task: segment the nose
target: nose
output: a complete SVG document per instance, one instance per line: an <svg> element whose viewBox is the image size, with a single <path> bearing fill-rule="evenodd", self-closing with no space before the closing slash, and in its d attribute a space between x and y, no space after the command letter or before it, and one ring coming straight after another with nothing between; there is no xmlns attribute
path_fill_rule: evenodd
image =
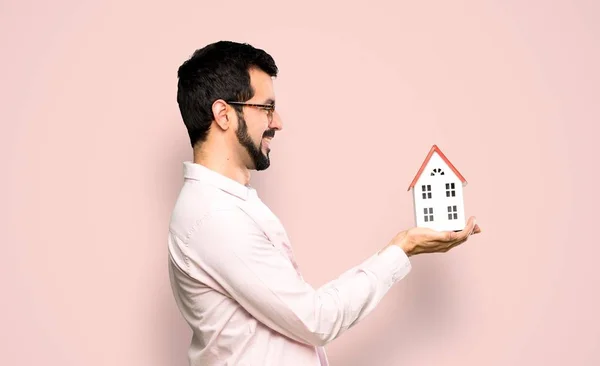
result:
<svg viewBox="0 0 600 366"><path fill-rule="evenodd" d="M280 131L278 130L282 130L283 126L281 118L278 112L274 111L272 120L269 126L271 128Z"/></svg>

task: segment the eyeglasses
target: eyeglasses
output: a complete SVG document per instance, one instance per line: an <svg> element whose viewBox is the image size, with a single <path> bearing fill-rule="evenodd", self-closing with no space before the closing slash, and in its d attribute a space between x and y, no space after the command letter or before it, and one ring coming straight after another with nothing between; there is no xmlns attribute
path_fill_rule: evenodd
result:
<svg viewBox="0 0 600 366"><path fill-rule="evenodd" d="M228 104L247 106L260 108L266 111L269 123L272 122L273 118L273 113L275 109L275 105L273 104L263 104L247 103L243 102L227 101Z"/></svg>

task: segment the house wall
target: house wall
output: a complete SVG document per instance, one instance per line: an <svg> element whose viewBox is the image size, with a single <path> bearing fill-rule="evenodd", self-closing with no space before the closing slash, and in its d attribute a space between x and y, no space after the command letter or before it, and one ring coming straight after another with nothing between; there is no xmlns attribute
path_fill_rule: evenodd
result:
<svg viewBox="0 0 600 366"><path fill-rule="evenodd" d="M463 188L461 181L435 151L418 180L413 189L413 195L415 222L417 227L426 227L441 231L446 230L462 230L465 225L465 214ZM457 219L448 220L448 206L456 206ZM454 196L446 197L446 184L451 184L454 183ZM431 198L423 199L423 185L432 190L424 193L431 193ZM425 221L425 209L433 211L428 217L433 216L433 221ZM444 172L443 176L439 173L433 176L430 175L434 169L440 169Z"/></svg>

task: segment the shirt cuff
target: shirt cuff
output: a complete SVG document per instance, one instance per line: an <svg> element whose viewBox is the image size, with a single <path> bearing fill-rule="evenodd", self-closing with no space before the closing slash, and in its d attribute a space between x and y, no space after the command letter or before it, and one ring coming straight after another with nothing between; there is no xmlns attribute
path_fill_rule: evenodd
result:
<svg viewBox="0 0 600 366"><path fill-rule="evenodd" d="M411 270L411 263L406 253L398 245L391 245L372 257L365 263L364 269L374 274L377 279L378 283L382 286L381 290L386 291L393 285L405 277Z"/></svg>

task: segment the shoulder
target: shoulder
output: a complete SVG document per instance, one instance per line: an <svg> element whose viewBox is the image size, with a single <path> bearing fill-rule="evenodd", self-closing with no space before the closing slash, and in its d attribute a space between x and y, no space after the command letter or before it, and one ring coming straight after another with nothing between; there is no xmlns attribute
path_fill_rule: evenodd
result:
<svg viewBox="0 0 600 366"><path fill-rule="evenodd" d="M187 225L181 226L178 234L173 231L173 223L170 236L178 238L172 241L181 252L192 258L199 256L205 259L210 258L228 258L231 253L245 253L270 244L266 235L256 221L238 205L216 203L202 209L189 217Z"/></svg>
<svg viewBox="0 0 600 366"><path fill-rule="evenodd" d="M190 240L217 239L225 240L233 239L237 239L241 237L249 237L255 235L264 235L256 221L239 205L221 205L214 205L207 209L202 216L197 219L194 225L193 230L190 236Z"/></svg>
<svg viewBox="0 0 600 366"><path fill-rule="evenodd" d="M215 224L227 218L227 216L240 216L239 202L228 194L217 188L211 185L194 182L185 183L176 199L170 218L169 227L170 232L184 241L188 240L193 232L200 226L209 223Z"/></svg>

